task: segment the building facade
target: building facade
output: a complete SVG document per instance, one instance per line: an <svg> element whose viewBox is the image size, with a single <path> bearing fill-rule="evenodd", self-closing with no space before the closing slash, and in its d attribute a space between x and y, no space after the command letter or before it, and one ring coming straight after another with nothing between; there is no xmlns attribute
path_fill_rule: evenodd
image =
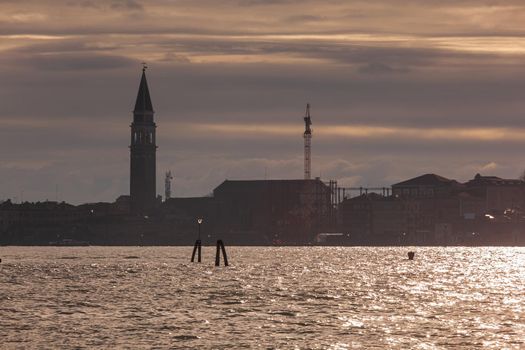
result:
<svg viewBox="0 0 525 350"><path fill-rule="evenodd" d="M326 228L329 223L329 216L331 211L330 188L319 179L313 180L258 180L236 181L226 180L213 191L216 209L216 220L215 229L217 233L225 237L231 237L240 242L254 242L260 244L303 244L311 242L319 232L326 232Z"/></svg>

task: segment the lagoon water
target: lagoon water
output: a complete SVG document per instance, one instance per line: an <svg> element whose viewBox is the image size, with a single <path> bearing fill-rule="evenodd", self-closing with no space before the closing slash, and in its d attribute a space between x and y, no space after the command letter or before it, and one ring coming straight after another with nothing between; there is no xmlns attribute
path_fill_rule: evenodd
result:
<svg viewBox="0 0 525 350"><path fill-rule="evenodd" d="M319 247L227 247L231 267L214 267L214 247L204 247L202 264L189 263L192 247L0 247L0 349L52 348L134 348L218 349L260 348L265 349L469 349L477 348L500 349L525 349L525 248L415 248L415 261L405 258L409 248Z"/></svg>

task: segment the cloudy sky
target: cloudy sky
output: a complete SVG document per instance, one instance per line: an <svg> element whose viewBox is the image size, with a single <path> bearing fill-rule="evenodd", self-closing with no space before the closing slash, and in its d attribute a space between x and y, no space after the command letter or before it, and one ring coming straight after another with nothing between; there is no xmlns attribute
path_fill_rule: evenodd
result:
<svg viewBox="0 0 525 350"><path fill-rule="evenodd" d="M464 181L478 173L517 178L525 167L525 5L524 0L380 0L376 1L240 0L0 0L0 198L32 200L58 199L75 203L114 200L118 195L129 193L129 128L143 60L149 64L148 79L158 127L157 188L163 194L163 173L169 169L174 173L173 192L175 196L206 195L225 179L299 178L303 177L303 116L306 103L311 102L314 134L312 173L325 179L336 179L343 186L384 186L428 172Z"/></svg>

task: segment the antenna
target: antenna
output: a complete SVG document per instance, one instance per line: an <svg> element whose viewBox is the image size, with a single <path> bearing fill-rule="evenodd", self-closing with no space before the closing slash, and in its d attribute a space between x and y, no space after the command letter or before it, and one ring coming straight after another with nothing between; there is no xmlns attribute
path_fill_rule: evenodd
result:
<svg viewBox="0 0 525 350"><path fill-rule="evenodd" d="M312 132L311 125L312 125L310 113L310 104L308 103L306 107L306 111L304 119L305 125L305 129L303 137L304 137L304 179L307 180L311 179L311 146Z"/></svg>
<svg viewBox="0 0 525 350"><path fill-rule="evenodd" d="M148 67L146 63L147 62L143 62L141 63L143 67L142 70L144 73L145 71Z"/></svg>
<svg viewBox="0 0 525 350"><path fill-rule="evenodd" d="M165 174L165 201L166 201L171 198L171 181L173 178L171 171L167 171Z"/></svg>

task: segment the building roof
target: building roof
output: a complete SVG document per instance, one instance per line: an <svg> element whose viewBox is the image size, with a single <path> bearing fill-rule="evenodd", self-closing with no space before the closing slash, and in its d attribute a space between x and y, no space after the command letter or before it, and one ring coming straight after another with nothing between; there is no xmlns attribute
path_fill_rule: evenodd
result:
<svg viewBox="0 0 525 350"><path fill-rule="evenodd" d="M435 187L442 186L446 186L458 184L458 182L435 174L426 174L392 185L392 187L400 187L423 186L430 186Z"/></svg>
<svg viewBox="0 0 525 350"><path fill-rule="evenodd" d="M145 69L143 69L141 80L134 110L134 112L153 112L153 109L151 100L149 90L145 73Z"/></svg>
<svg viewBox="0 0 525 350"><path fill-rule="evenodd" d="M326 188L328 191L329 187L325 183L318 179L311 179L309 180L301 179L299 180L226 180L215 188L213 192L220 191L226 189L230 189L246 191L260 190L264 190L270 188L289 188L289 189L307 186L317 186L321 188Z"/></svg>
<svg viewBox="0 0 525 350"><path fill-rule="evenodd" d="M525 186L525 181L517 179L504 179L494 176L483 176L478 173L475 175L474 179L468 181L466 184L468 187L481 186Z"/></svg>
<svg viewBox="0 0 525 350"><path fill-rule="evenodd" d="M12 203L10 199L7 200L0 203L0 209L25 210L43 210L72 209L76 206L63 202L50 201L36 202Z"/></svg>

